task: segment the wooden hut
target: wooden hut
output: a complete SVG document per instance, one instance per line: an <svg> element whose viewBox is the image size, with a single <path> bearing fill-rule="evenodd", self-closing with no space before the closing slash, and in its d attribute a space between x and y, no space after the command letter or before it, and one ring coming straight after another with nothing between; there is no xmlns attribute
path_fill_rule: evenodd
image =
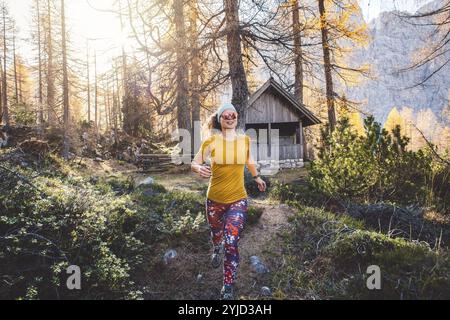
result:
<svg viewBox="0 0 450 320"><path fill-rule="evenodd" d="M254 128L257 135L257 144L252 146L258 151L258 162L261 164L267 164L273 157L274 153L277 153L277 160L272 160L272 163L278 161L281 167L286 167L303 166L303 161L305 157L306 143L304 136L304 128L313 125L322 123L306 106L300 105L290 93L285 90L272 78L271 78L263 85L250 97L246 114L246 130ZM279 136L278 143L274 142L272 129L278 129ZM264 154L269 155L269 158L264 159ZM268 137L260 137L261 133ZM273 150L273 148L278 148L278 150Z"/></svg>

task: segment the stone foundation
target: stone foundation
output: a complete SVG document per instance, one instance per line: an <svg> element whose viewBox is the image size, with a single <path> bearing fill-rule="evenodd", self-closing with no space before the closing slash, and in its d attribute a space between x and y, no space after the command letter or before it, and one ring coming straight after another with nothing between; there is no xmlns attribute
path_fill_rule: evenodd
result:
<svg viewBox="0 0 450 320"><path fill-rule="evenodd" d="M296 168L304 167L304 164L303 159L286 159L284 160L259 160L257 163L257 167L259 171L263 174L270 174L274 171L278 170Z"/></svg>

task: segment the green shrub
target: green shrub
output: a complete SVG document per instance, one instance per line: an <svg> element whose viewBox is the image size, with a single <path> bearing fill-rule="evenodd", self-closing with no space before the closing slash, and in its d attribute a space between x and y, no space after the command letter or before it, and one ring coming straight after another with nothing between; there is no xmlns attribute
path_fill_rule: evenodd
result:
<svg viewBox="0 0 450 320"><path fill-rule="evenodd" d="M427 244L391 238L385 235L364 229L362 223L346 216L337 216L331 213L313 208L305 207L291 219L292 229L284 234L284 246L286 250L283 257L285 262L272 279L280 295L302 298L336 299L450 299L450 258L448 250L433 251ZM369 275L366 268L371 265L379 265L381 272L381 290L369 290L365 284Z"/></svg>
<svg viewBox="0 0 450 320"><path fill-rule="evenodd" d="M322 206L330 197L324 193L314 187L310 183L304 184L284 184L276 181L272 183L272 186L269 192L269 195L271 199L277 200L283 203L295 203L300 205L313 206Z"/></svg>
<svg viewBox="0 0 450 320"><path fill-rule="evenodd" d="M7 299L142 299L146 291L139 284L140 275L149 274L160 264L165 247L187 236L207 243L206 224L202 213L203 206L199 199L190 194L167 192L162 186L155 184L150 187L155 192L148 193L146 188L132 189L130 181L123 179L93 179L93 183L69 170L67 174L37 175L35 170L10 165L9 170L0 169L2 181L0 196L0 272L2 279L0 283L0 297ZM69 265L79 265L82 273L82 290L67 290L65 283L67 278L66 269Z"/></svg>
<svg viewBox="0 0 450 320"><path fill-rule="evenodd" d="M425 244L412 242L401 239L394 239L378 233L359 230L335 242L325 250L324 255L332 261L335 277L343 279L349 274L353 275L346 288L348 296L355 299L366 298L401 299L448 299L450 295L450 276L448 272L450 268L450 257L447 252L434 252ZM378 265L381 270L381 290L369 290L363 285L367 277L366 270L369 265Z"/></svg>
<svg viewBox="0 0 450 320"><path fill-rule="evenodd" d="M323 145L319 151L318 159L311 164L310 173L310 180L314 187L330 196L346 201L357 202L371 202L390 201L404 205L419 203L425 205L430 196L430 191L434 196L434 205L444 208L448 208L448 199L444 198L448 191L448 174L445 179L440 178L441 183L439 188L433 188L431 181L433 177L438 176L433 171L433 158L430 152L420 150L416 152L407 150L408 138L401 136L399 125L390 134L375 121L372 116L364 120L365 136L359 136L351 129L348 119L344 118L340 120L332 135L326 130L322 131ZM442 172L446 169L440 167L434 171Z"/></svg>
<svg viewBox="0 0 450 320"><path fill-rule="evenodd" d="M110 177L106 177L99 179L96 185L99 189L106 193L109 192L113 192L119 195L130 193L134 190L134 180L130 177L112 176Z"/></svg>

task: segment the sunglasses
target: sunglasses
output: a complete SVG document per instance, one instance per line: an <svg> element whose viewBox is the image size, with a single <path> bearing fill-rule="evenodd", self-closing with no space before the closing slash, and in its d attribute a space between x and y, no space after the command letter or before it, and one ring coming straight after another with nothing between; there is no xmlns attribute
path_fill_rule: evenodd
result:
<svg viewBox="0 0 450 320"><path fill-rule="evenodd" d="M226 120L233 120L237 119L237 114L235 113L228 113L230 114L225 114L221 115L222 118Z"/></svg>

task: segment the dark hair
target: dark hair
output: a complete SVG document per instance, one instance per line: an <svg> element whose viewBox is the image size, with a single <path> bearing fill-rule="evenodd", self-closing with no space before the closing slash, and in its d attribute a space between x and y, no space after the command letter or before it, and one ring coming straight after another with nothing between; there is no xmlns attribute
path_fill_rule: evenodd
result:
<svg viewBox="0 0 450 320"><path fill-rule="evenodd" d="M208 129L211 130L222 130L221 125L217 118L217 112L216 112L212 114L208 122Z"/></svg>

